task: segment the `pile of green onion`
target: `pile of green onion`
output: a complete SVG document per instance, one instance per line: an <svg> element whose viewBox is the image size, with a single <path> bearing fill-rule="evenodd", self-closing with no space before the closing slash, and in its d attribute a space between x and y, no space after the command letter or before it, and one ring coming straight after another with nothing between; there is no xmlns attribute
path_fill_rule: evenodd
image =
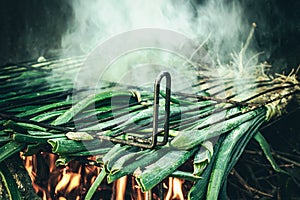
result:
<svg viewBox="0 0 300 200"><path fill-rule="evenodd" d="M111 83L103 83L100 92L75 101L71 98L72 94L85 91L74 91L72 81L63 78L58 72L66 73L72 76L77 72L84 59L82 56L70 59L50 60L39 63L31 62L18 65L5 65L0 72L0 106L0 162L6 162L7 158L22 151L24 156L32 155L42 151L58 154L57 165L65 165L72 160L83 158L88 160L89 156L97 156L95 162L102 167L100 174L86 195L86 199L90 199L103 179L107 178L109 183L127 175L133 175L143 192L150 190L166 178L170 176L186 179L194 183L188 195L188 199L217 199L226 197L226 182L228 174L237 162L248 142L253 138L261 145L263 151L276 171L283 172L275 163L270 152L268 144L259 130L262 125L267 123L273 117L280 114L293 94L299 90L299 84L294 76L282 77L261 81L256 88L250 84L256 80L248 80L243 83L256 93L245 98L245 94L238 98L234 91L226 98L221 98L206 89L194 95L179 93L172 94L170 114L170 130L168 143L164 146L148 149L114 143L104 138L116 138L126 140L133 138L142 138L146 140L152 135L153 107L153 91L141 88L133 90ZM8 182L7 187L11 200L20 198L20 192L12 181L12 177L0 168L2 181ZM177 169L188 160L193 161L194 171L181 171ZM234 82L227 79L224 83L229 91ZM51 78L53 82L49 83L49 74L54 67L57 71ZM162 127L164 122L161 117L158 125ZM162 105L159 113L164 113ZM160 131L159 140L164 134ZM160 98L164 99L163 91Z"/></svg>

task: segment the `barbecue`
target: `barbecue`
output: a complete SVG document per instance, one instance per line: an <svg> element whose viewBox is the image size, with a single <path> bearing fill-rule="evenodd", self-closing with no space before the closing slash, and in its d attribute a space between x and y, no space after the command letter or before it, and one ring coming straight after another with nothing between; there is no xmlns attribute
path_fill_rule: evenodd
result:
<svg viewBox="0 0 300 200"><path fill-rule="evenodd" d="M296 148L292 151L296 155L275 154L262 131L297 111L299 104L300 83L298 78L300 66L284 72L273 70L271 65L266 62L260 62L261 53L254 53L251 44L257 27L256 23L248 26L249 34L242 43L239 51L228 48L223 36L228 38L241 37L242 31L223 27L225 32L216 33L213 14L219 15L240 23L236 18L241 12L235 4L225 7L218 0L210 3L203 3L203 10L192 3L182 7L183 17L177 13L177 3L171 5L160 2L152 8L155 14L157 7L173 17L175 22L183 20L182 26L173 28L174 24L163 24L163 28L141 28L135 29L130 25L130 29L101 43L94 51L87 50L87 54L76 55L43 56L33 60L6 64L0 68L0 199L41 199L45 200L58 199L118 199L159 200L192 199L229 199L227 187L238 188L244 198L244 193L253 198L280 198L282 194L269 178L275 173L288 177L295 186L299 186L297 178L290 169L300 165L297 161L299 153ZM258 155L266 164L257 165L268 171L267 179L261 185L264 175L256 178L251 167L246 166L252 176L247 178L256 180L252 188L236 168L239 162L246 162L242 158L245 153L249 156ZM240 188L228 180L232 175L243 188ZM81 48L91 48L84 37ZM95 21L98 16L84 25L79 23L75 30ZM78 1L73 4L80 7L79 14L85 5ZM195 25L200 25L208 28L201 33ZM73 7L76 20L78 12L78 7ZM90 42L98 43L96 35ZM107 30L103 29L103 34L111 30L107 24ZM134 9L130 16L136 19ZM101 6L106 6L111 4L102 2ZM249 149L253 140L256 145ZM238 13L229 15L234 9ZM232 48L239 41L233 41ZM208 18L199 18L201 14ZM95 1L95 9L99 2ZM278 159L286 161L278 163ZM193 40L185 36L192 36Z"/></svg>
<svg viewBox="0 0 300 200"><path fill-rule="evenodd" d="M72 102L70 96L75 93L84 93L88 88L77 91L73 91L71 81L63 79L59 72L73 74L79 69L84 60L84 56L66 59L52 59L39 62L30 62L4 66L1 72L1 121L2 125L1 136L1 154L0 161L8 164L6 159L22 151L22 156L26 161L28 156L36 156L41 153L49 153L59 155L54 164L65 167L71 160L76 160L88 166L99 167L99 173L87 192L85 198L90 200L105 177L109 184L125 176L133 175L142 192L150 191L168 177L174 177L190 180L194 183L188 194L190 199L202 199L205 194L208 199L217 199L221 192L226 186L226 178L251 138L255 138L263 146L264 137L259 132L260 127L284 113L288 104L299 91L299 83L296 76L297 71L293 71L287 75L267 76L259 65L253 68L260 75L255 78L244 79L238 83L246 87L245 94L235 91L235 80L231 77L224 78L209 76L202 74L198 74L200 81L192 86L204 88L194 94L184 91L172 93L171 82L172 78L169 72L163 72L159 74L153 88L147 87L123 86L117 83L103 81L101 85L100 92ZM21 194L11 176L2 168L2 178L11 184L7 188L9 198L14 199L20 198ZM194 170L188 172L177 169L189 160L193 161ZM57 70L51 84L47 81L47 75L52 69ZM219 97L224 88L218 89L225 84L226 97ZM162 87L160 82L166 78L166 86ZM165 194L161 191L159 195L162 200ZM51 191L53 195L58 195L58 191Z"/></svg>

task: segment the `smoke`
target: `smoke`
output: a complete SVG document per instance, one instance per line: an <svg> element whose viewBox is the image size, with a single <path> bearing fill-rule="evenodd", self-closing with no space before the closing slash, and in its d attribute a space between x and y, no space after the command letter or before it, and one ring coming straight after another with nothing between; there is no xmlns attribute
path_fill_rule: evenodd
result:
<svg viewBox="0 0 300 200"><path fill-rule="evenodd" d="M165 29L174 31L184 35L191 39L195 42L192 50L190 56L193 62L216 63L218 59L221 63L227 63L231 60L230 53L240 51L247 37L252 24L247 24L244 16L242 7L236 2L229 2L218 0L214 0L204 1L200 4L186 0L156 0L152 1L132 0L91 0L87 1L79 0L74 0L69 2L73 10L73 19L70 24L67 34L63 35L62 46L68 54L89 54L100 44L119 34L129 31L145 28ZM143 79L140 74L128 76L123 74L129 71L134 71L131 66L136 65L143 64L147 61L151 60L154 65L180 66L184 61L175 59L173 55L160 52L146 51L141 52L137 52L133 55L124 56L114 63L115 71L109 70L108 75L105 75L106 79L112 81L121 76L125 77L125 82L130 79L133 84L141 84L133 81L136 79ZM162 68L156 70L151 68L152 73L142 70L144 74L144 79L149 79L149 82L153 82L155 76ZM251 44L244 56L249 58L254 55L255 50ZM206 41L202 48L206 51L195 52L198 46L202 44ZM188 70L182 69L178 74L182 73L186 77L191 77L192 75L186 74ZM92 74L88 74L88 81L93 83ZM188 80L184 82L194 82ZM128 44L124 41L124 45Z"/></svg>
<svg viewBox="0 0 300 200"><path fill-rule="evenodd" d="M131 0L112 0L108 1L104 0L91 0L87 1L77 0L70 1L73 10L74 18L70 26L68 33L63 36L62 45L68 52L75 53L88 53L101 42L117 34L139 28L159 28L168 29L180 32L197 41L204 41L209 35L210 43L210 50L215 55L223 56L240 47L252 25L245 23L243 15L243 10L237 2L223 3L226 1L216 0L205 1L203 4L198 4L185 0L157 0L153 1Z"/></svg>

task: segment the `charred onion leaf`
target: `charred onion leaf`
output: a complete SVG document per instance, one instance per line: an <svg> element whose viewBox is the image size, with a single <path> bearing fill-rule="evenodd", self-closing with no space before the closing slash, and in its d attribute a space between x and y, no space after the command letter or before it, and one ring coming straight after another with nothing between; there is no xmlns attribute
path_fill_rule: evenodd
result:
<svg viewBox="0 0 300 200"><path fill-rule="evenodd" d="M94 137L86 132L68 132L67 134L66 132L66 137L69 139L77 141L89 140L93 140L94 138Z"/></svg>

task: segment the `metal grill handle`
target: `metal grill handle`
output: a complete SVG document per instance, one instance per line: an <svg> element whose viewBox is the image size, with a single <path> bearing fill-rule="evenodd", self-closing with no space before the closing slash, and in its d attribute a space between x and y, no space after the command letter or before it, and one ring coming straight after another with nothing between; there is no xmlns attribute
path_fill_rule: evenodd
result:
<svg viewBox="0 0 300 200"><path fill-rule="evenodd" d="M169 130L170 107L171 84L171 77L169 72L164 71L159 74L156 79L154 87L154 102L153 121L153 129L151 147L152 148L156 146L161 146L166 144L168 140ZM166 90L165 105L165 111L164 130L164 134L163 141L158 143L157 139L159 114L159 104L160 84L161 82L164 77L166 78L166 85L165 92Z"/></svg>

